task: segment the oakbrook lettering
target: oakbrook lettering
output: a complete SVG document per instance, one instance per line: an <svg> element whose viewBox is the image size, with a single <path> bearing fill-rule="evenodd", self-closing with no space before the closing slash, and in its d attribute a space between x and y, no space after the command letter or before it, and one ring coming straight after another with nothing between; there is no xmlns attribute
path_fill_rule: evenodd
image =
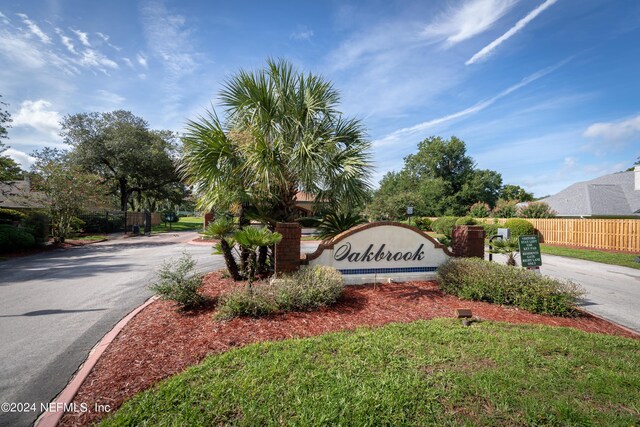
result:
<svg viewBox="0 0 640 427"><path fill-rule="evenodd" d="M422 260L424 257L423 244L420 245L415 252L410 251L406 252L398 251L399 252L385 251L385 244L382 244L375 252L374 248L374 244L370 244L366 250L362 253L352 251L351 244L347 242L337 248L334 254L334 259L337 261L341 261L345 260L349 262L379 262L384 260L389 261L411 261Z"/></svg>

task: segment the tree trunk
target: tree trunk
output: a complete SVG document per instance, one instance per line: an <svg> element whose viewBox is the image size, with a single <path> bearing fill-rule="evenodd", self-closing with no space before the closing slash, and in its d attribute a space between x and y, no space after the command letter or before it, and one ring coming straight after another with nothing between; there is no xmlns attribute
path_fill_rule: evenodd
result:
<svg viewBox="0 0 640 427"><path fill-rule="evenodd" d="M258 265L257 269L259 274L265 274L268 272L267 263L269 246L260 246L258 252Z"/></svg>
<svg viewBox="0 0 640 427"><path fill-rule="evenodd" d="M120 202L120 210L124 212L127 208L128 193L127 192L127 180L124 178L119 179Z"/></svg>
<svg viewBox="0 0 640 427"><path fill-rule="evenodd" d="M228 242L223 238L220 240L221 248L227 269L229 273L234 281L241 281L243 278L239 271L238 267L232 252L232 249Z"/></svg>
<svg viewBox="0 0 640 427"><path fill-rule="evenodd" d="M248 261L250 253L249 249L241 247L240 252L240 259L241 269L246 275L248 272ZM239 217L239 223L238 223L240 230L247 226L250 226L250 221L246 218L245 211L245 206L243 203L240 208Z"/></svg>

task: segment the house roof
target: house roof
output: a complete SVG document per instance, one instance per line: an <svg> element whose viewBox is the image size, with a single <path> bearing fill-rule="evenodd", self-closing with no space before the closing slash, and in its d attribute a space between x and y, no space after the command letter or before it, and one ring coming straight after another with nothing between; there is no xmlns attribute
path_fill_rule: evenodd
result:
<svg viewBox="0 0 640 427"><path fill-rule="evenodd" d="M41 208L46 206L46 197L43 193L31 190L30 182L27 179L22 181L14 181L0 182L0 208Z"/></svg>
<svg viewBox="0 0 640 427"><path fill-rule="evenodd" d="M546 203L560 216L621 216L640 215L640 189L635 189L635 173L639 175L640 171L627 171L606 175L595 179L574 184L554 195L541 200Z"/></svg>

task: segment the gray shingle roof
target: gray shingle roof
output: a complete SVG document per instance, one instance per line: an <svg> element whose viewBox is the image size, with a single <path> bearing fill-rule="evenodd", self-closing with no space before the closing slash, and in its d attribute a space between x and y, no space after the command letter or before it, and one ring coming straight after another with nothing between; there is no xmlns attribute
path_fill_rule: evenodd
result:
<svg viewBox="0 0 640 427"><path fill-rule="evenodd" d="M640 215L640 189L635 189L635 174L640 172L628 171L607 175L588 181L576 183L568 187L557 194L541 200L546 203L561 216L619 216Z"/></svg>

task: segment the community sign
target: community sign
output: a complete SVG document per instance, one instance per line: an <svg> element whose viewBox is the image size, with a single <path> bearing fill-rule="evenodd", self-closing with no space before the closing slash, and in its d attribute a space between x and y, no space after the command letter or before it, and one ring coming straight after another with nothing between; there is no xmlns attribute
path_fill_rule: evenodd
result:
<svg viewBox="0 0 640 427"><path fill-rule="evenodd" d="M446 247L417 228L396 222L374 222L355 227L320 245L316 251L303 257L309 265L328 265L342 272L346 284L354 284L393 281L427 280L434 278L438 266L447 261L452 254Z"/></svg>
<svg viewBox="0 0 640 427"><path fill-rule="evenodd" d="M519 249L522 267L538 267L542 265L542 261L538 235L524 235L518 237L519 245Z"/></svg>

